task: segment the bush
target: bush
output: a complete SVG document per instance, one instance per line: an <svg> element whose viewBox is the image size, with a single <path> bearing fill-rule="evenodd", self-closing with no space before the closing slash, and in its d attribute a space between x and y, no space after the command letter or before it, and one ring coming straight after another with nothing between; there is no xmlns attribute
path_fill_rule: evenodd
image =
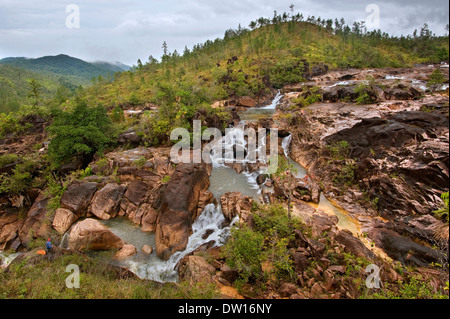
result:
<svg viewBox="0 0 450 319"><path fill-rule="evenodd" d="M437 90L445 81L445 79L442 73L439 69L436 69L430 76L427 83L427 87L431 89L433 92Z"/></svg>
<svg viewBox="0 0 450 319"><path fill-rule="evenodd" d="M21 194L32 187L38 185L34 185L35 177L40 164L36 161L27 158L23 158L21 163L17 164L15 168L13 169L11 174L4 174L0 175L0 193L11 194Z"/></svg>
<svg viewBox="0 0 450 319"><path fill-rule="evenodd" d="M15 115L14 117L11 113L7 115L3 113L0 113L0 139L5 137L7 134L11 134L11 133L15 134L19 133L25 129L25 127L21 125L20 125L19 121Z"/></svg>
<svg viewBox="0 0 450 319"><path fill-rule="evenodd" d="M248 228L244 227L245 228L232 228L231 235L227 243L224 247L224 252L227 257L226 262L229 266L238 270L240 274L240 278L243 283L248 282L251 277L257 278L262 275L262 271L261 264L264 259L263 247L264 243L264 237L263 235Z"/></svg>
<svg viewBox="0 0 450 319"><path fill-rule="evenodd" d="M441 194L441 198L442 198L444 204L442 208L438 210L434 211L434 213L436 216L438 218L442 220L448 225L449 223L449 192L446 192Z"/></svg>
<svg viewBox="0 0 450 319"><path fill-rule="evenodd" d="M114 134L111 121L105 108L101 106L98 106L90 109L85 101L78 100L75 107L72 112L57 111L55 115L53 123L48 129L49 132L53 137L49 145L48 153L50 159L54 165L58 166L74 156L82 156L85 160L89 160L96 153L100 153L109 145L113 143Z"/></svg>
<svg viewBox="0 0 450 319"><path fill-rule="evenodd" d="M332 159L335 160L344 160L348 158L350 154L351 150L351 145L345 140L342 140L338 141L334 141L329 145L325 146L330 153Z"/></svg>

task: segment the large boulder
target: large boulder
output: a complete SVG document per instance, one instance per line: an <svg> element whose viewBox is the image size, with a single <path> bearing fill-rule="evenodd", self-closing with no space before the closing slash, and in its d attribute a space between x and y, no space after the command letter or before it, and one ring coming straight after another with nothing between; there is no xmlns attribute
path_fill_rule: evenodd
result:
<svg viewBox="0 0 450 319"><path fill-rule="evenodd" d="M213 276L216 270L215 267L208 263L203 257L199 256L193 256L191 255L186 257L179 263L178 268L179 273L182 280L188 280L192 284L200 282L214 282Z"/></svg>
<svg viewBox="0 0 450 319"><path fill-rule="evenodd" d="M399 261L405 265L410 265L424 267L428 266L430 263L435 262L441 263L446 258L439 253L431 248L419 244L406 237L402 236L396 232L388 229L380 228L374 228L369 231L368 235L374 242L376 246L382 249L392 258Z"/></svg>
<svg viewBox="0 0 450 319"><path fill-rule="evenodd" d="M25 247L28 244L30 240L38 238L46 237L51 229L52 221L48 215L47 204L48 200L44 194L40 194L30 209L25 219L24 223L19 232L19 236L20 240Z"/></svg>
<svg viewBox="0 0 450 319"><path fill-rule="evenodd" d="M73 226L69 234L69 249L76 250L103 250L118 249L122 248L124 244L122 240L97 220L90 218L84 220L79 222Z"/></svg>
<svg viewBox="0 0 450 319"><path fill-rule="evenodd" d="M227 221L231 222L235 216L239 216L245 219L245 216L242 216L242 214L246 215L250 214L251 209L253 200L248 196L244 196L239 192L228 192L221 196L220 201L222 209L223 214Z"/></svg>
<svg viewBox="0 0 450 319"><path fill-rule="evenodd" d="M156 251L159 258L166 260L174 253L185 249L192 230L191 226L193 222L199 215L198 208L200 198L207 190L210 184L207 169L202 164L181 164L176 169L172 175L170 180L161 191L161 202L159 216L159 222L156 227L155 237L156 247Z"/></svg>
<svg viewBox="0 0 450 319"><path fill-rule="evenodd" d="M70 210L62 208L60 208L56 210L54 219L53 220L53 228L59 232L57 233L63 234L67 231L69 230L72 225L78 218L79 217L70 211Z"/></svg>
<svg viewBox="0 0 450 319"><path fill-rule="evenodd" d="M115 254L114 259L120 260L124 260L136 254L137 252L137 250L135 246L130 244L126 244Z"/></svg>
<svg viewBox="0 0 450 319"><path fill-rule="evenodd" d="M98 184L94 182L89 182L75 181L69 185L64 193L61 198L61 207L71 210L74 213L79 217L85 216L87 210L90 202L92 198L97 190Z"/></svg>
<svg viewBox="0 0 450 319"><path fill-rule="evenodd" d="M0 250L5 250L9 249L16 240L20 243L18 236L19 231L23 225L24 221L18 218L18 214L12 213L5 213L0 215Z"/></svg>
<svg viewBox="0 0 450 319"><path fill-rule="evenodd" d="M255 107L257 104L257 102L255 100L250 97L246 96L242 97L240 97L237 101L237 106L251 107Z"/></svg>
<svg viewBox="0 0 450 319"><path fill-rule="evenodd" d="M125 190L125 187L121 185L113 183L108 183L100 190L94 195L90 208L90 212L99 218L104 219L109 219L117 215L121 199Z"/></svg>
<svg viewBox="0 0 450 319"><path fill-rule="evenodd" d="M130 182L125 193L124 194L124 198L128 199L131 202L136 205L140 205L145 199L148 191L150 187L149 184L143 181L134 181Z"/></svg>
<svg viewBox="0 0 450 319"><path fill-rule="evenodd" d="M375 257L374 253L367 248L358 238L354 237L352 233L345 229L338 232L335 237L335 240L344 246L344 251L352 254L356 257L362 257L372 259Z"/></svg>

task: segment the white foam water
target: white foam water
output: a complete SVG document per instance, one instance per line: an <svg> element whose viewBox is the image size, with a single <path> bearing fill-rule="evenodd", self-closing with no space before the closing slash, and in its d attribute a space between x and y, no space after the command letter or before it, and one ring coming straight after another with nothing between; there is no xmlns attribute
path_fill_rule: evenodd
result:
<svg viewBox="0 0 450 319"><path fill-rule="evenodd" d="M150 257L147 261L144 262L130 258L124 262L127 267L139 277L144 279L148 279L159 282L176 282L178 279L178 273L175 267L181 259L204 244L212 242L212 247L223 245L228 237L230 228L239 220L237 216L229 226L223 227L225 220L220 205L208 204L201 214L192 225L193 232L189 238L187 246L185 250L174 253L166 262L154 256Z"/></svg>

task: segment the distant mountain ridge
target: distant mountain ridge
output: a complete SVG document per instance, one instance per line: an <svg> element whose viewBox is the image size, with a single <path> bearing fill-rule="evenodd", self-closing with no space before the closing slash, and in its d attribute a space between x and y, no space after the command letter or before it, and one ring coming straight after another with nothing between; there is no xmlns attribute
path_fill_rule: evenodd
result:
<svg viewBox="0 0 450 319"><path fill-rule="evenodd" d="M73 80L78 80L76 84L88 83L92 78L100 75L104 76L118 72L126 71L131 68L119 62L115 63L100 61L90 63L80 59L63 54L61 54L54 56L46 56L38 58L12 57L8 57L0 60L0 64L3 64L21 68L32 71L37 72L53 73L59 75L72 77Z"/></svg>
<svg viewBox="0 0 450 319"><path fill-rule="evenodd" d="M46 56L38 58L14 57L8 57L0 60L0 112L6 112L17 111L21 105L29 103L27 96L30 89L29 80L34 79L42 86L41 91L42 98L48 99L56 95L58 100L62 100L66 97L74 92L79 85L88 86L92 84L92 78L101 76L107 78L117 72L128 71L130 67L119 62L107 62L103 61L87 62L83 60L65 55L61 54L56 56Z"/></svg>

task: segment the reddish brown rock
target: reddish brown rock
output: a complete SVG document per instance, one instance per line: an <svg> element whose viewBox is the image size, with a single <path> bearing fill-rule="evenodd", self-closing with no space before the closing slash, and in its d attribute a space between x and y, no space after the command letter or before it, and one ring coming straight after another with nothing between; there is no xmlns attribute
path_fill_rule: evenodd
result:
<svg viewBox="0 0 450 319"><path fill-rule="evenodd" d="M161 191L161 202L159 216L159 221L156 227L155 237L156 245L155 249L159 258L166 260L175 252L185 250L191 230L191 225L197 216L199 203L201 197L209 187L209 177L205 166L198 164L181 164L176 169L172 175L170 180Z"/></svg>
<svg viewBox="0 0 450 319"><path fill-rule="evenodd" d="M73 250L103 250L118 249L122 248L124 244L122 240L111 232L108 228L95 219L88 218L75 224L72 228L69 234L69 248Z"/></svg>
<svg viewBox="0 0 450 319"><path fill-rule="evenodd" d="M85 216L87 210L90 202L92 198L97 190L98 184L94 182L86 182L76 181L69 185L64 193L61 198L61 207L71 210L74 213L79 217Z"/></svg>
<svg viewBox="0 0 450 319"><path fill-rule="evenodd" d="M90 212L99 218L104 219L109 219L116 216L118 212L118 210L125 188L124 186L113 183L108 183L101 189L95 194L92 200L90 208Z"/></svg>
<svg viewBox="0 0 450 319"><path fill-rule="evenodd" d="M70 211L70 210L62 208L60 208L56 210L54 219L53 220L53 228L59 232L60 234L64 234L72 225L78 218L75 214Z"/></svg>

